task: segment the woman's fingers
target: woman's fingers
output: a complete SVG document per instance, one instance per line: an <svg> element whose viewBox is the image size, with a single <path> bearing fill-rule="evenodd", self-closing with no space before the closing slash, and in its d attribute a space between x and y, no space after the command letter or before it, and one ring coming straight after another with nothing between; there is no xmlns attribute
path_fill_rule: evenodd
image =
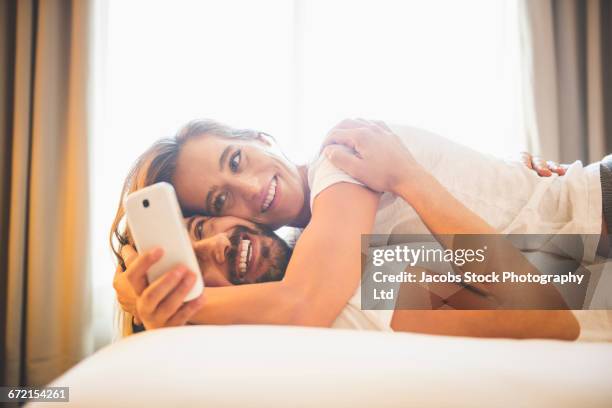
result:
<svg viewBox="0 0 612 408"><path fill-rule="evenodd" d="M155 248L138 256L132 263L125 272L128 280L136 294L139 295L144 291L147 286L147 272L151 266L159 260L163 255L163 248Z"/></svg>
<svg viewBox="0 0 612 408"><path fill-rule="evenodd" d="M184 303L174 315L167 321L167 326L178 326L185 325L194 314L203 306L204 302L204 293L201 296L195 299L188 302Z"/></svg>
<svg viewBox="0 0 612 408"><path fill-rule="evenodd" d="M376 120L371 121L381 128L389 132L393 132L392 131L384 121Z"/></svg>
<svg viewBox="0 0 612 408"><path fill-rule="evenodd" d="M333 127L333 129L351 129L363 126L363 122L361 120L357 119L352 119L348 118L343 120Z"/></svg>
<svg viewBox="0 0 612 408"><path fill-rule="evenodd" d="M383 122L374 120L371 121L361 118L355 119L345 119L333 128L327 135L322 145L322 149L326 146L334 144L340 144L349 147L359 154L363 147L362 145L372 134L376 135L382 132L391 132L390 128Z"/></svg>
<svg viewBox="0 0 612 408"><path fill-rule="evenodd" d="M330 145L336 144L340 144L350 148L356 151L358 151L359 136L358 131L366 128L354 128L350 129L335 129L328 133L323 143L323 147Z"/></svg>

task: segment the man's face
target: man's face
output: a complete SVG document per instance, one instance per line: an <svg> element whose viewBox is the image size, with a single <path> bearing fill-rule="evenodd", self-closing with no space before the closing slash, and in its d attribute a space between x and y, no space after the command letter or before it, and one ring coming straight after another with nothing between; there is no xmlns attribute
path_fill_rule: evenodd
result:
<svg viewBox="0 0 612 408"><path fill-rule="evenodd" d="M208 217L196 215L186 219L187 228L194 245L200 268L206 284L210 286L222 286L282 280L292 251L285 242L272 232L264 230L255 224L239 218L229 216L223 217Z"/></svg>

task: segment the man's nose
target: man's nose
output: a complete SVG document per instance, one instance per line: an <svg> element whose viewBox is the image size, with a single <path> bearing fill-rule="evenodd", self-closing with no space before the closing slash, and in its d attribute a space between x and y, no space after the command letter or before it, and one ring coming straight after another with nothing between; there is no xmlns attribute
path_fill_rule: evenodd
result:
<svg viewBox="0 0 612 408"><path fill-rule="evenodd" d="M202 255L206 258L212 259L219 264L223 264L225 262L231 248L231 243L227 234L220 233L206 239L198 241L195 245L198 254Z"/></svg>
<svg viewBox="0 0 612 408"><path fill-rule="evenodd" d="M219 264L223 264L226 260L227 255L228 255L231 248L231 243L227 234L217 234L214 238L214 248L213 248L215 259Z"/></svg>

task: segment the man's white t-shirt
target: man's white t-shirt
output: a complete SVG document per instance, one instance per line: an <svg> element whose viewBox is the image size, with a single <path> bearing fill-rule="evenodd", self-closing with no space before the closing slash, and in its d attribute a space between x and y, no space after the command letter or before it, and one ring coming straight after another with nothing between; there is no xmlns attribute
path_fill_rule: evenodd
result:
<svg viewBox="0 0 612 408"><path fill-rule="evenodd" d="M456 198L501 233L530 234L585 234L583 261L590 262L594 261L597 243L595 238L600 234L602 220L601 189L598 163L585 167L579 161L572 163L564 176L541 177L521 163L503 160L474 150L424 130L403 126L390 126L394 133L398 135L417 161L426 169ZM429 232L412 207L399 197L386 193L381 197L372 234L428 234ZM335 327L367 328L388 330L393 311L360 311L360 288L355 295L338 318ZM331 185L342 182L361 184L350 176L333 165L325 156L321 155L308 167L311 206L319 193ZM390 242L372 242L377 246L384 246Z"/></svg>

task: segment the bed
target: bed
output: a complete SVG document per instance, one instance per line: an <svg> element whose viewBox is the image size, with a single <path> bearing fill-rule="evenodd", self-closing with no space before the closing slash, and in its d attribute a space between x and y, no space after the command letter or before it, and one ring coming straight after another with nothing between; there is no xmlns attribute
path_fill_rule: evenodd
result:
<svg viewBox="0 0 612 408"><path fill-rule="evenodd" d="M536 340L492 340L412 334L269 326L188 326L140 333L106 347L80 363L49 385L70 387L70 405L92 407L166 407L170 406L191 407L409 407L482 407L501 406L524 407L612 407L612 343L569 342ZM43 408L54 404L42 403Z"/></svg>

